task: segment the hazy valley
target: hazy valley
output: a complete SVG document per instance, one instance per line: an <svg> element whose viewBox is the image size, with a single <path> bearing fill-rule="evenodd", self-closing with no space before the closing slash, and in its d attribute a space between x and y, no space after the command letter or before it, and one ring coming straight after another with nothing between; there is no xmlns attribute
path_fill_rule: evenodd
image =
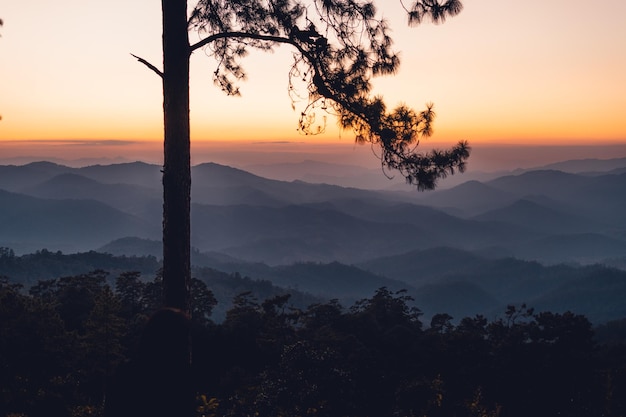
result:
<svg viewBox="0 0 626 417"><path fill-rule="evenodd" d="M626 309L622 301L626 295L626 173L624 160L600 161L569 161L535 170L518 171L477 180L475 176L449 188L423 193L395 185L383 190L342 187L345 182L351 168L308 161L301 166L300 178L287 178L289 167L253 167L249 170L288 180L270 179L227 166L208 163L193 167L192 245L195 274L200 278L210 270L249 277L302 295L303 300L339 298L346 305L372 294L377 288L406 289L427 316L444 311L457 318L478 313L492 316L501 313L508 303L525 303L538 309L578 312L597 322L626 317ZM114 255L115 260L136 256L157 268L160 255L161 213L160 167L140 162L75 168L44 162L0 166L0 246L13 249L13 268L6 259L0 265L0 274L32 284L38 279L56 277L36 275L27 264L28 255L45 248L49 252L62 251L67 262L69 254L95 251ZM77 274L107 266L86 258L74 264L76 269L49 269L51 274ZM223 302L234 293L223 291ZM300 180L324 180L326 184ZM151 265L143 273L150 275Z"/></svg>

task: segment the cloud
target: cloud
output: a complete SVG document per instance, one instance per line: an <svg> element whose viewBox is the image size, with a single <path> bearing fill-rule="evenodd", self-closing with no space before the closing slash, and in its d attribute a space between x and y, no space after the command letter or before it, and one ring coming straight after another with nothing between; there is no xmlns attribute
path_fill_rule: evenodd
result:
<svg viewBox="0 0 626 417"><path fill-rule="evenodd" d="M293 144L304 144L308 142L302 141L290 141L284 140L282 141L253 141L252 144L257 145L274 145Z"/></svg>
<svg viewBox="0 0 626 417"><path fill-rule="evenodd" d="M29 144L36 145L59 146L91 147L95 147L126 146L135 145L141 142L128 140L89 140L85 139L71 140L51 140L38 139L34 140L8 140L2 142L9 144Z"/></svg>

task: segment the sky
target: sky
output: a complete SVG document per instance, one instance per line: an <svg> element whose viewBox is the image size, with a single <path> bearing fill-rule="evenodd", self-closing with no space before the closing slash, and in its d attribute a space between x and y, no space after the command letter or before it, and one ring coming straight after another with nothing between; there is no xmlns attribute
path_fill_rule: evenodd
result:
<svg viewBox="0 0 626 417"><path fill-rule="evenodd" d="M425 146L445 147L465 139L476 149L502 148L501 157L506 159L506 149L516 149L521 145L573 145L590 155L626 156L626 1L620 0L529 0L516 2L504 0L465 0L463 12L440 26L429 23L409 28L399 1L378 1L379 11L390 23L395 48L401 55L401 69L396 75L375 80L375 93L382 95L391 107L403 103L420 110L429 102L434 102L437 115L435 134ZM156 0L28 0L0 0L0 18L5 22L0 31L0 157L46 157L85 158L99 156L158 160L161 154L162 122L161 86L159 77L131 57L131 52L160 67L161 57L160 1ZM213 84L211 75L216 63L200 50L192 56L191 95L192 151L196 160L221 154L281 154L307 157L339 151L369 156L371 150L356 149L351 132L339 132L331 119L326 133L311 138L297 133L298 106L294 112L287 91L291 51L283 46L271 54L254 52L243 62L249 79L241 85L242 97L227 97ZM192 43L199 38L194 32L190 36Z"/></svg>

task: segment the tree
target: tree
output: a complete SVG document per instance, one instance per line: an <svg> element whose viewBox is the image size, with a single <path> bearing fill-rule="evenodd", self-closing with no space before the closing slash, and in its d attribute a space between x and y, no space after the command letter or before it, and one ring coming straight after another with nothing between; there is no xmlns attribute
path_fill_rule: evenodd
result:
<svg viewBox="0 0 626 417"><path fill-rule="evenodd" d="M0 359L0 415L36 415L35 410L45 405L48 415L63 415L58 408L52 406L53 399L68 398L74 387L70 375L76 368L75 334L67 332L59 314L55 310L54 305L41 299L25 295L20 284L13 284L5 277L0 276Z"/></svg>
<svg viewBox="0 0 626 417"><path fill-rule="evenodd" d="M97 386L104 398L107 379L112 376L114 370L125 359L122 341L126 332L125 324L121 315L122 305L109 286L104 286L95 298L93 307L85 323L85 333L82 339L85 351L85 359L90 365L89 369L85 371L88 381L94 384L94 391L98 392Z"/></svg>
<svg viewBox="0 0 626 417"><path fill-rule="evenodd" d="M115 281L115 290L125 310L126 318L130 318L142 311L143 297L143 293L146 285L140 280L141 273L137 271L128 271L120 274Z"/></svg>
<svg viewBox="0 0 626 417"><path fill-rule="evenodd" d="M450 150L422 153L415 151L421 137L430 137L435 114L431 103L421 113L402 105L389 112L381 97L371 97L371 77L379 75L391 74L398 69L399 58L391 49L392 41L386 21L378 16L374 2L353 0L271 0L267 1L199 0L188 15L186 0L162 0L163 46L163 71L141 58L135 57L162 78L164 119L163 216L163 253L164 303L169 306L188 309L190 280L190 183L189 66L191 53L202 48L218 62L213 76L215 83L228 95L239 95L238 82L246 77L239 60L251 49L269 51L280 45L289 45L294 51L294 61L290 71L290 91L297 95L296 80L304 80L309 102L299 119L299 127L303 132L312 134L324 130L315 120L315 109L329 109L336 114L342 128L355 130L357 143L370 142L381 147L381 162L383 167L399 170L411 184L422 190L434 188L437 179L464 169L470 151L466 142L461 142ZM416 25L429 18L437 24L459 13L462 8L460 0L418 0L407 10L410 25ZM204 38L195 44L189 44L188 30L198 31Z"/></svg>
<svg viewBox="0 0 626 417"><path fill-rule="evenodd" d="M213 309L217 303L217 300L211 290L207 286L205 282L193 277L191 283L191 300L190 307L191 317L194 322L206 326L210 320Z"/></svg>

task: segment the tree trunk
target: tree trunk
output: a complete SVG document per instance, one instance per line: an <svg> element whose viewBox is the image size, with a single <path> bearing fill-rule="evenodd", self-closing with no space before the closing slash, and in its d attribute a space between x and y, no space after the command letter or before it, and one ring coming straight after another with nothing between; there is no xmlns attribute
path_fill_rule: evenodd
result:
<svg viewBox="0 0 626 417"><path fill-rule="evenodd" d="M189 312L190 262L190 202L191 182L190 159L189 83L189 69L190 51L187 22L187 0L162 0L163 30L163 78L164 146L163 188L164 192L163 215L163 282L165 306L177 308Z"/></svg>

